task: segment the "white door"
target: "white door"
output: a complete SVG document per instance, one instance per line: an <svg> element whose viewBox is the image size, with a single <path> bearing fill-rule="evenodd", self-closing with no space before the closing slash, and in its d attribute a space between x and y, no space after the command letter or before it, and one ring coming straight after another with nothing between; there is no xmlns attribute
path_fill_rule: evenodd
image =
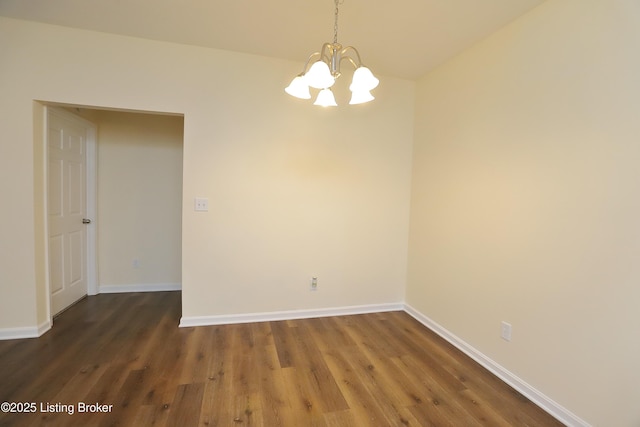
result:
<svg viewBox="0 0 640 427"><path fill-rule="evenodd" d="M48 107L48 127L47 140L48 162L48 240L49 286L51 294L51 313L55 315L87 294L87 228L90 224L86 215L87 209L87 157L86 153L89 128L81 120L77 120L69 113Z"/></svg>

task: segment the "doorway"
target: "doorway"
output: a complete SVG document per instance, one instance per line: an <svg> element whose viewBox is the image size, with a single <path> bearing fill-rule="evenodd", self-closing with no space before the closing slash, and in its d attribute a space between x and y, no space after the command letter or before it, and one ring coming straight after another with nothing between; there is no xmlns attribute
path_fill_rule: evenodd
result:
<svg viewBox="0 0 640 427"><path fill-rule="evenodd" d="M94 197L96 207L94 215L83 215L92 223L84 224L86 231L91 230L96 233L93 242L94 276L83 295L100 293L181 290L181 237L183 116L79 107L65 107L61 112L93 125L95 134L95 186L89 185L88 198ZM53 295L59 287L54 280L62 264L49 244L49 286L51 293L51 314L58 313ZM85 259L90 270L91 253ZM91 235L86 241L91 242Z"/></svg>
<svg viewBox="0 0 640 427"><path fill-rule="evenodd" d="M98 263L99 293L168 291L181 289L182 191L183 116L152 114L148 113L99 110L92 112L99 129L98 148Z"/></svg>

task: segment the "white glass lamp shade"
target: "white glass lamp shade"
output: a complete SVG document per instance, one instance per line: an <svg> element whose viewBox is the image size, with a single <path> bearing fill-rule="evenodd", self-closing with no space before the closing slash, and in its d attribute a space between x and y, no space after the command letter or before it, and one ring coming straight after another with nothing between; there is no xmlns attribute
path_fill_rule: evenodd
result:
<svg viewBox="0 0 640 427"><path fill-rule="evenodd" d="M314 104L325 107L332 106L337 106L334 96L331 90L326 88L319 92L318 96Z"/></svg>
<svg viewBox="0 0 640 427"><path fill-rule="evenodd" d="M350 88L351 92L356 92L369 91L373 89L379 85L379 81L366 66L361 66L355 70Z"/></svg>
<svg viewBox="0 0 640 427"><path fill-rule="evenodd" d="M305 80L303 76L299 75L294 78L291 82L288 87L285 88L285 91L292 96L302 99L310 99L311 97L309 90L309 87Z"/></svg>
<svg viewBox="0 0 640 427"><path fill-rule="evenodd" d="M335 82L335 78L331 74L329 67L325 62L321 61L316 61L311 67L304 77L307 84L311 87L318 89L322 89L331 87Z"/></svg>
<svg viewBox="0 0 640 427"><path fill-rule="evenodd" d="M371 93L368 91L365 90L361 91L356 91L352 92L352 96L350 102L348 103L352 105L365 103L371 101L375 99Z"/></svg>

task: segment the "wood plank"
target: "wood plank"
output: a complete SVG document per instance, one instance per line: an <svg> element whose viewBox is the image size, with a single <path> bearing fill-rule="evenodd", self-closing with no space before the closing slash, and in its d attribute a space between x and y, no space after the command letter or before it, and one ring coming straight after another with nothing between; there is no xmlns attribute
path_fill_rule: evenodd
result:
<svg viewBox="0 0 640 427"><path fill-rule="evenodd" d="M192 383L190 384L182 384L178 386L171 407L169 418L167 424L174 426L182 425L187 426L197 425L199 419L204 389L203 383Z"/></svg>
<svg viewBox="0 0 640 427"><path fill-rule="evenodd" d="M308 376L295 367L289 367L282 369L283 382L286 394L289 396L290 405L290 409L297 424L308 426L324 427L325 423L320 403L320 399L314 392L313 388L310 384Z"/></svg>
<svg viewBox="0 0 640 427"><path fill-rule="evenodd" d="M335 379L330 372L322 355L315 343L313 339L313 335L302 325L297 328L293 328L293 334L296 343L295 360L296 371L300 374L299 378L304 383L322 412L333 412L348 409L348 406L336 383Z"/></svg>
<svg viewBox="0 0 640 427"><path fill-rule="evenodd" d="M281 321L279 322L270 322L270 324L273 335L274 342L278 353L278 358L281 368L293 367L292 355L294 348L294 338L291 333L291 328L286 321Z"/></svg>
<svg viewBox="0 0 640 427"><path fill-rule="evenodd" d="M256 374L260 382L259 395L263 426L268 427L284 427L296 425L296 418L294 418L291 401L292 396L287 393L287 388L285 384L284 370L279 367L278 353L275 344L264 347L257 359L256 370Z"/></svg>
<svg viewBox="0 0 640 427"><path fill-rule="evenodd" d="M363 384L356 373L354 368L346 355L341 350L336 348L327 352L324 356L327 364L334 376L349 407L354 419L362 426L369 426L373 427L385 425L390 425L388 420L375 399Z"/></svg>
<svg viewBox="0 0 640 427"><path fill-rule="evenodd" d="M212 356L209 361L207 382L205 384L203 394L202 405L199 424L212 427L233 425L234 414L232 404L232 397L229 391L232 386L232 367L234 354L231 351L234 347L235 336L239 325L230 325L227 327L214 327L214 338L212 351Z"/></svg>

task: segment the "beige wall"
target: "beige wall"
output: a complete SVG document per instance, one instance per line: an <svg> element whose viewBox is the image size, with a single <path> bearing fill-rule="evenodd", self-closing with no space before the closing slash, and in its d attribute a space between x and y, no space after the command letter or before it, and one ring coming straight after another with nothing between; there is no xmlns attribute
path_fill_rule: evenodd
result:
<svg viewBox="0 0 640 427"><path fill-rule="evenodd" d="M637 398L640 394L640 340L637 335L640 324L640 167L640 119L640 3L622 0L551 0L419 81L417 98L407 303L589 423L604 426L640 426ZM500 323L503 319L514 325L512 342L500 339Z"/></svg>
<svg viewBox="0 0 640 427"><path fill-rule="evenodd" d="M117 285L117 289L127 286L142 289L172 285L179 286L181 281L181 227L183 118L179 116L156 115L108 111L100 111L94 114L98 130L98 219L98 281L101 288Z"/></svg>
<svg viewBox="0 0 640 427"><path fill-rule="evenodd" d="M402 302L406 273L412 133L415 83L383 76L375 92L379 103L325 110L287 96L283 90L301 63L105 34L0 18L0 110L3 114L0 150L0 198L11 202L0 211L0 328L35 326L40 318L35 294L45 286L41 275L34 274L43 245L35 243L43 209L33 202L41 196L42 187L34 184L34 146L33 100L99 107L184 114L184 137L182 223L182 261L183 316L205 316ZM193 197L209 197L209 213L193 212ZM309 292L309 277L319 277L319 291ZM348 91L346 78L335 91Z"/></svg>

